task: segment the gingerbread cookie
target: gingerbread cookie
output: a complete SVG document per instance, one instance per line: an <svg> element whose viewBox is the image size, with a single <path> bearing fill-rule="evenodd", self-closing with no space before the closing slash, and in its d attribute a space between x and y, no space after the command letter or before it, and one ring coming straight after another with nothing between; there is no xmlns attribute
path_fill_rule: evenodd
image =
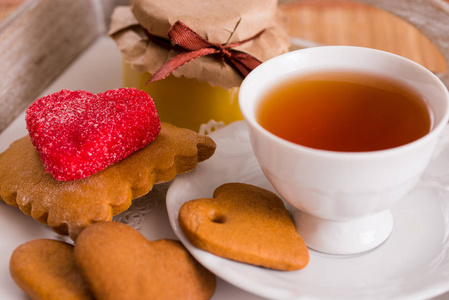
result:
<svg viewBox="0 0 449 300"><path fill-rule="evenodd" d="M179 212L179 222L182 230L191 243L200 248L219 256L242 262L279 270L296 270L304 268L308 264L309 258L308 250L301 237L297 234L293 221L282 200L275 194L269 191L252 185L240 183L227 183L217 188L211 199L197 199L189 201L183 204Z"/></svg>
<svg viewBox="0 0 449 300"><path fill-rule="evenodd" d="M171 180L178 174L185 173L195 168L199 162L206 160L213 155L216 146L212 139L187 129L179 128L167 123L162 123L162 129L153 142L103 170L83 179L68 181L59 181L46 172L38 154L28 135L16 141L4 152L0 154L0 198L11 206L18 206L24 213L49 226L58 233L64 235L69 234L74 240L81 230L94 222L111 220L113 216L126 210L131 204L132 200L149 192L154 184Z"/></svg>
<svg viewBox="0 0 449 300"><path fill-rule="evenodd" d="M20 288L33 300L56 300L60 299L75 300L89 300L94 299L89 287L75 261L74 247L67 243L60 241L48 239L40 239L25 243L17 248L13 253L10 260L10 273L13 279Z"/></svg>
<svg viewBox="0 0 449 300"><path fill-rule="evenodd" d="M131 299L135 300L144 299L193 299L198 300L211 298L215 290L216 282L215 276L197 262L187 251L179 241L165 239L154 241L149 241L133 228L125 224L114 222L101 222L92 225L81 232L76 241L75 254L78 264L85 275L97 300L105 299L114 300Z"/></svg>
<svg viewBox="0 0 449 300"><path fill-rule="evenodd" d="M14 251L10 261L10 272L13 279L32 299L47 300L72 299L76 300L93 299L121 299L131 299L135 300L144 299L193 299L198 300L211 298L215 290L216 280L215 276L197 262L178 241L167 239L149 241L136 230L129 226L118 222L100 222L92 225L83 231L79 236L74 246L61 241L45 239L35 240L21 245Z"/></svg>

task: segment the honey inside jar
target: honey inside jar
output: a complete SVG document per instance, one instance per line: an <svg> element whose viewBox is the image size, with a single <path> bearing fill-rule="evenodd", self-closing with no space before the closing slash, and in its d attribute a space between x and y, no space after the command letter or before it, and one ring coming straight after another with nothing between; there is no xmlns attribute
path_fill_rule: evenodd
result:
<svg viewBox="0 0 449 300"><path fill-rule="evenodd" d="M206 82L201 82L195 78L191 79L183 77L176 77L171 75L163 80L151 83L147 85L146 83L152 76L148 73L141 74L131 68L129 64L124 63L123 68L123 76L124 86L129 87L136 87L145 91L152 97L157 109L161 121L168 122L176 126L190 129L199 132L201 125L209 123L212 120L226 124L243 119L238 103L238 87L227 89L212 86Z"/></svg>
<svg viewBox="0 0 449 300"><path fill-rule="evenodd" d="M319 73L311 74L291 79L276 86L266 93L259 106L257 116L259 124L272 133L291 142L316 149L347 152L372 151L387 149L403 145L421 138L430 131L432 124L432 116L424 97L409 87L395 80L378 75L343 71L341 72Z"/></svg>

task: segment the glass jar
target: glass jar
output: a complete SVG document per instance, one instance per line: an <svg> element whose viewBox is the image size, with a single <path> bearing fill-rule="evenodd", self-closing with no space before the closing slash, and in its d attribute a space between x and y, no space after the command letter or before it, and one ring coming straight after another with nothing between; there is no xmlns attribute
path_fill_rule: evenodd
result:
<svg viewBox="0 0 449 300"><path fill-rule="evenodd" d="M123 81L125 87L134 87L144 90L153 98L161 120L180 127L189 128L202 133L243 118L240 112L238 102L238 93L243 77L230 63L218 55L198 57L177 68L166 78L155 82L147 83L151 76L174 57L187 50L175 48L172 38L168 33L175 23L181 22L196 34L209 43L217 45L231 45L233 53L243 53L257 59L260 62L289 51L290 42L285 19L277 6L277 0L242 1L238 0L215 0L206 3L202 0L188 0L184 1L174 0L131 0L131 6L121 6L116 8L112 14L109 34L115 41L123 56Z"/></svg>
<svg viewBox="0 0 449 300"><path fill-rule="evenodd" d="M214 87L207 82L201 82L195 78L177 77L170 75L165 79L146 85L146 82L150 79L151 75L146 72L142 74L136 70L131 68L130 64L123 62L123 84L127 87L135 87L143 90L149 94L154 100L159 116L162 121L168 122L176 126L192 129L201 133L206 133L235 121L242 120L243 118L238 105L238 87L233 87L225 89L218 86Z"/></svg>

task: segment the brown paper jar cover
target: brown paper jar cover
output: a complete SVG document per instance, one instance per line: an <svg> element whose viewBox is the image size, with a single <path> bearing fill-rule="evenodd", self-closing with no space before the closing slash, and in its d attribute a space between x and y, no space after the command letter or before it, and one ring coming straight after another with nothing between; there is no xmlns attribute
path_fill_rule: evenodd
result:
<svg viewBox="0 0 449 300"><path fill-rule="evenodd" d="M170 27L178 20L184 23L194 31L212 43L229 44L239 42L252 37L261 31L265 30L261 36L233 49L248 53L263 61L288 51L290 43L286 27L285 20L277 8L277 0L216 0L212 1L196 0L131 0L131 6L120 6L113 12L109 35L114 39L126 62L141 73L147 72L153 74L165 63L180 52L173 50L166 49L150 41L143 30L147 30L150 34L163 38L167 38L167 33ZM207 82L213 86L219 86L225 89L239 86L243 78L230 66L219 59L209 56L205 56L189 62L173 72L174 76L192 78Z"/></svg>

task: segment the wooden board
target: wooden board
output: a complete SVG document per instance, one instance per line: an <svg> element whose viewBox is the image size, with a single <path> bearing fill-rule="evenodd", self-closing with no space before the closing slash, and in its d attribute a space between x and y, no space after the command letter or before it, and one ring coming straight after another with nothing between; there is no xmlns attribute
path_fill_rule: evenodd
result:
<svg viewBox="0 0 449 300"><path fill-rule="evenodd" d="M306 46L305 39L312 45L350 45L368 47L392 52L416 61L434 72L445 72L447 68L445 60L438 48L414 26L402 19L388 12L372 6L356 2L327 0L308 0L299 2L294 2L281 6L288 18L289 29L293 37L301 38Z"/></svg>

